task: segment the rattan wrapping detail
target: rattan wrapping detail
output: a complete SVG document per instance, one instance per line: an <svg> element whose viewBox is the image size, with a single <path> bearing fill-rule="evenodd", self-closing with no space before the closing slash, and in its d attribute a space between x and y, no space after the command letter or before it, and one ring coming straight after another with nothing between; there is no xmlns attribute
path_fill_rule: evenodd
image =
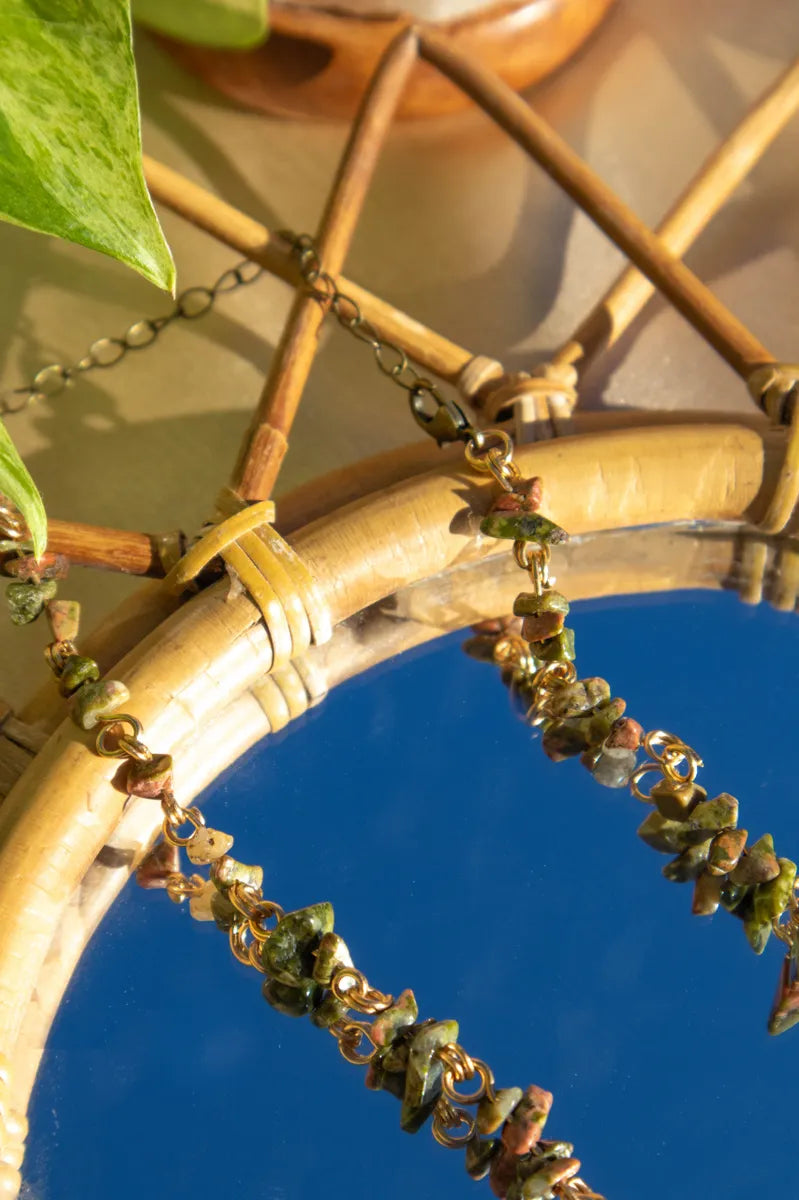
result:
<svg viewBox="0 0 799 1200"><path fill-rule="evenodd" d="M297 659L265 676L251 687L251 692L267 717L270 733L276 733L323 700L328 690L326 678L318 665L306 659Z"/></svg>
<svg viewBox="0 0 799 1200"><path fill-rule="evenodd" d="M272 646L274 667L278 668L304 653L313 644L322 644L331 638L332 627L329 613L313 577L297 554L270 524L275 515L275 505L268 500L244 508L223 520L202 537L169 573L163 584L172 592L184 591L217 555L223 559L232 578L238 582L256 604L264 621Z"/></svg>

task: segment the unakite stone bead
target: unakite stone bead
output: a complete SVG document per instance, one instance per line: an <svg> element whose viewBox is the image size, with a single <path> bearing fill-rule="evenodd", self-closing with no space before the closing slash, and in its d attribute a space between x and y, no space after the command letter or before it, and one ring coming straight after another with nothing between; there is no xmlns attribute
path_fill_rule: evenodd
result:
<svg viewBox="0 0 799 1200"><path fill-rule="evenodd" d="M590 745L598 745L605 742L614 724L624 713L627 704L622 698L613 698L597 706L589 717L583 718L585 724L587 739Z"/></svg>
<svg viewBox="0 0 799 1200"><path fill-rule="evenodd" d="M437 1050L448 1043L457 1041L459 1029L457 1021L448 1020L421 1026L409 1046L405 1091L400 1122L403 1130L415 1132L427 1117L420 1114L430 1112L440 1091L442 1065L436 1054Z"/></svg>
<svg viewBox="0 0 799 1200"><path fill-rule="evenodd" d="M574 1147L573 1144L560 1140L552 1140L540 1139L538 1145L537 1152L543 1156L549 1158L568 1158L573 1156Z"/></svg>
<svg viewBox="0 0 799 1200"><path fill-rule="evenodd" d="M128 794L149 798L157 798L163 795L165 791L171 788L173 761L170 755L155 755L150 760L144 761L132 760L128 766L125 784Z"/></svg>
<svg viewBox="0 0 799 1200"><path fill-rule="evenodd" d="M332 993L328 992L317 1006L312 1010L310 1018L312 1024L318 1028L326 1029L345 1016L348 1010L347 1005L341 1001Z"/></svg>
<svg viewBox="0 0 799 1200"><path fill-rule="evenodd" d="M639 837L648 845L662 853L679 853L688 848L691 842L687 835L689 831L684 823L666 818L656 811L649 814L639 827L637 832Z"/></svg>
<svg viewBox="0 0 799 1200"><path fill-rule="evenodd" d="M644 735L643 727L631 717L620 716L613 723L604 744L605 749L624 749L635 752L639 750L643 741Z"/></svg>
<svg viewBox="0 0 799 1200"><path fill-rule="evenodd" d="M554 590L547 589L540 596L535 593L521 593L516 599L514 605L514 615L523 617L521 633L523 638L530 642L538 642L555 636L563 630L565 619L570 607L566 597Z"/></svg>
<svg viewBox="0 0 799 1200"><path fill-rule="evenodd" d="M670 820L681 821L686 820L699 803L707 799L707 794L704 788L695 783L675 783L664 778L652 788L650 795L652 801L661 815Z"/></svg>
<svg viewBox="0 0 799 1200"><path fill-rule="evenodd" d="M778 858L779 872L777 877L756 887L754 895L754 916L755 920L771 922L781 916L790 905L797 871L796 863L786 858Z"/></svg>
<svg viewBox="0 0 799 1200"><path fill-rule="evenodd" d="M586 690L586 693L592 707L598 706L611 698L611 691L610 684L604 679L600 677L589 677L581 681Z"/></svg>
<svg viewBox="0 0 799 1200"><path fill-rule="evenodd" d="M219 894L211 880L205 882L201 890L189 898L189 911L193 919L202 922L215 920L212 904L213 898Z"/></svg>
<svg viewBox="0 0 799 1200"><path fill-rule="evenodd" d="M46 603L54 598L57 592L57 584L55 580L45 579L38 583L28 582L14 582L9 584L6 589L6 595L11 621L16 625L22 625L30 623L36 619L43 610Z"/></svg>
<svg viewBox="0 0 799 1200"><path fill-rule="evenodd" d="M503 1145L500 1150L493 1158L490 1166L489 1179L491 1190L499 1200L505 1200L509 1189L516 1181L519 1160L517 1156L508 1151Z"/></svg>
<svg viewBox="0 0 799 1200"><path fill-rule="evenodd" d="M637 757L634 751L623 749L605 748L597 755L589 768L593 777L600 785L611 788L622 788L628 785L637 763Z"/></svg>
<svg viewBox="0 0 799 1200"><path fill-rule="evenodd" d="M46 603L46 614L53 639L58 642L65 641L72 642L76 640L79 634L80 618L80 604L75 601L51 600Z"/></svg>
<svg viewBox="0 0 799 1200"><path fill-rule="evenodd" d="M233 844L234 840L231 835L205 826L196 829L186 848L186 853L190 862L195 865L206 865L226 854Z"/></svg>
<svg viewBox="0 0 799 1200"><path fill-rule="evenodd" d="M237 883L255 891L261 889L263 882L263 867L245 864L226 854L210 863L209 876L219 891L223 892Z"/></svg>
<svg viewBox="0 0 799 1200"><path fill-rule="evenodd" d="M751 913L751 902L754 888L732 883L729 879L725 879L722 884L721 897L721 903L729 911L742 918L746 915Z"/></svg>
<svg viewBox="0 0 799 1200"><path fill-rule="evenodd" d="M552 1105L553 1097L551 1093L535 1085L530 1085L506 1122L502 1132L503 1145L511 1154L522 1155L529 1153L539 1140Z"/></svg>
<svg viewBox="0 0 799 1200"><path fill-rule="evenodd" d="M776 1036L786 1031L799 1023L799 947L794 946L793 950L788 952L783 962L777 989L769 1019L768 1026L769 1033Z"/></svg>
<svg viewBox="0 0 799 1200"><path fill-rule="evenodd" d="M753 915L744 919L744 930L752 950L759 956L763 953L769 940L772 931L770 921L760 921Z"/></svg>
<svg viewBox="0 0 799 1200"><path fill-rule="evenodd" d="M168 841L164 839L149 851L142 860L136 871L136 881L139 886L145 889L157 889L166 887L169 877L180 871L180 855L179 848Z"/></svg>
<svg viewBox="0 0 799 1200"><path fill-rule="evenodd" d="M712 915L717 911L720 903L721 887L721 878L704 873L696 879L692 903L692 914L705 916Z"/></svg>
<svg viewBox="0 0 799 1200"><path fill-rule="evenodd" d="M502 1143L499 1139L484 1140L478 1137L473 1137L467 1144L465 1156L465 1164L467 1172L472 1179L481 1181L489 1172L492 1160L500 1151Z"/></svg>
<svg viewBox="0 0 799 1200"><path fill-rule="evenodd" d="M353 961L347 946L343 939L333 931L322 934L316 953L312 973L313 980L328 987L336 971L343 967L353 967Z"/></svg>
<svg viewBox="0 0 799 1200"><path fill-rule="evenodd" d="M524 1175L520 1170L517 1175L517 1180L508 1190L505 1200L540 1200L551 1195L554 1187L574 1177L580 1169L581 1161L573 1158L544 1160L531 1160L531 1165L535 1163L535 1170L530 1174Z"/></svg>
<svg viewBox="0 0 799 1200"><path fill-rule="evenodd" d="M92 730L102 718L111 716L122 709L130 698L130 693L123 683L113 680L84 683L72 697L71 718L81 729Z"/></svg>
<svg viewBox="0 0 799 1200"><path fill-rule="evenodd" d="M268 1003L278 1011L290 1016L299 1017L304 1016L311 1012L322 995L322 988L311 980L306 980L300 987L292 987L283 984L273 979L268 979L263 986L263 994Z"/></svg>
<svg viewBox="0 0 799 1200"><path fill-rule="evenodd" d="M559 719L567 719L581 716L590 711L597 702L589 696L585 682L576 682L558 688L547 703L547 711L552 718Z"/></svg>
<svg viewBox="0 0 799 1200"><path fill-rule="evenodd" d="M488 635L476 635L467 639L462 645L463 651L470 657L481 662L494 663L494 653L498 638Z"/></svg>
<svg viewBox="0 0 799 1200"><path fill-rule="evenodd" d="M697 879L702 873L706 866L708 847L707 842L690 847L662 868L662 873L665 878L673 882L683 883Z"/></svg>
<svg viewBox="0 0 799 1200"><path fill-rule="evenodd" d="M774 850L773 838L771 834L765 834L759 840L749 847L748 851L742 856L730 874L731 880L735 883L749 885L762 884L777 878L780 873L780 866Z"/></svg>
<svg viewBox="0 0 799 1200"><path fill-rule="evenodd" d="M496 538L536 542L540 544L552 545L568 541L568 533L542 514L520 511L494 511L487 514L481 522L480 529L483 534Z"/></svg>
<svg viewBox="0 0 799 1200"><path fill-rule="evenodd" d="M553 722L545 727L542 738L542 747L545 753L552 761L557 762L579 755L588 748L588 744L584 729L578 724L567 722Z"/></svg>
<svg viewBox="0 0 799 1200"><path fill-rule="evenodd" d="M218 928L226 932L237 922L241 920L241 915L231 902L227 894L222 892L217 889L215 894L211 896L210 905L213 918Z"/></svg>
<svg viewBox="0 0 799 1200"><path fill-rule="evenodd" d="M373 1041L379 1046L383 1047L391 1045L395 1040L399 1031L404 1028L414 1024L418 1017L418 1007L413 990L405 989L390 1007L377 1014L372 1023L371 1034Z"/></svg>
<svg viewBox="0 0 799 1200"><path fill-rule="evenodd" d="M711 843L708 856L708 865L707 869L709 874L723 876L733 871L737 864L744 849L748 835L748 831L744 829L730 829L718 833Z"/></svg>
<svg viewBox="0 0 799 1200"><path fill-rule="evenodd" d="M314 952L318 947L322 934L332 932L334 921L333 906L326 901L286 914L280 921L263 946L262 957L264 968L271 977L288 986L298 986L305 980L312 979L314 964Z"/></svg>
<svg viewBox="0 0 799 1200"><path fill-rule="evenodd" d="M542 662L573 661L575 657L575 638L573 629L566 627L556 636L541 642L536 642L534 646L534 656L536 660Z"/></svg>
<svg viewBox="0 0 799 1200"><path fill-rule="evenodd" d="M70 655L65 659L59 682L59 690L63 696L71 696L84 682L96 682L100 676L98 663L90 658L79 655Z"/></svg>
<svg viewBox="0 0 799 1200"><path fill-rule="evenodd" d="M704 831L716 832L723 829L737 825L739 805L737 799L726 793L722 793L714 799L700 802L693 810L688 819L687 824L696 834L695 841L703 840L699 835Z"/></svg>
<svg viewBox="0 0 799 1200"><path fill-rule="evenodd" d="M522 1098L522 1090L517 1087L496 1090L494 1100L485 1095L479 1103L476 1115L476 1128L479 1133L486 1135L492 1134L502 1126L504 1122Z"/></svg>

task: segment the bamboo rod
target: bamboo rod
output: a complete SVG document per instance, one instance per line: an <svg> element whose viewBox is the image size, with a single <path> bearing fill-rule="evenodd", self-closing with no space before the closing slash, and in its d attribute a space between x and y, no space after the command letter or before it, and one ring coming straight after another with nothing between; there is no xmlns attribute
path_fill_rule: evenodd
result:
<svg viewBox="0 0 799 1200"><path fill-rule="evenodd" d="M413 29L406 29L390 43L372 80L352 128L319 225L316 242L321 263L334 275L341 270L382 146L410 72L417 60L417 38ZM318 335L328 307L300 286L272 362L262 397L246 434L231 485L244 500L255 501L269 497L288 446L287 440L315 354Z"/></svg>
<svg viewBox="0 0 799 1200"><path fill-rule="evenodd" d="M770 145L799 108L799 62L797 58L754 104L734 131L717 147L673 205L655 232L665 247L675 256L682 257L757 163ZM630 265L619 277L573 334L552 356L552 363L577 366L582 374L600 353L615 343L643 309L655 290L649 279Z"/></svg>
<svg viewBox="0 0 799 1200"><path fill-rule="evenodd" d="M160 162L144 154L144 167L148 187L154 199L206 233L262 266L273 275L294 286L300 283L298 267L289 243L234 207ZM382 338L399 344L412 359L426 370L454 384L462 370L472 357L471 353L341 274L336 278L340 289L355 300L367 321Z"/></svg>
<svg viewBox="0 0 799 1200"><path fill-rule="evenodd" d="M532 108L489 70L452 48L446 41L424 29L419 32L419 54L473 98L555 181L658 288L739 375L746 379L757 365L775 360L759 341L686 266L667 249L655 235Z"/></svg>
<svg viewBox="0 0 799 1200"><path fill-rule="evenodd" d="M158 544L167 540L155 535L50 519L48 523L48 551L66 556L73 565L95 567L139 576L162 577L165 573ZM167 535L179 544L180 534Z"/></svg>

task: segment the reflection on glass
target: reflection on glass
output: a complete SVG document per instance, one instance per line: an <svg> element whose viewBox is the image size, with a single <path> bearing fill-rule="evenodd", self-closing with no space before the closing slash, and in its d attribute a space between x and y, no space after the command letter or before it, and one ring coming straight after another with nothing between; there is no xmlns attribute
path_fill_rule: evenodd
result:
<svg viewBox="0 0 799 1200"><path fill-rule="evenodd" d="M264 891L289 910L327 899L335 906L336 926L372 983L390 992L413 987L423 1017L458 1019L462 1044L493 1067L499 1086L539 1084L556 1095L546 1135L574 1141L585 1179L611 1199L670 1200L681 1192L740 1200L793 1175L792 1093L799 1031L770 1039L765 1025L782 957L776 944L756 959L734 917L691 917L691 888L667 882L659 872L665 861L634 834L647 810L626 792L601 788L577 762L550 763L526 726L513 718L498 672L465 656L457 633L335 688L321 707L255 749L201 798L213 824L236 833L236 855L265 867ZM487 1184L470 1181L459 1153L436 1146L426 1126L413 1139L399 1132L399 1103L363 1087L364 1068L345 1063L326 1033L273 1011L260 996L259 976L232 961L225 937L171 904L162 893L144 893L129 885L83 959L53 1029L34 1098L26 1194L31 1197L168 1195L201 1199L241 1189L258 1196L303 1200L321 1193L386 1200L491 1195ZM642 725L676 731L704 757L702 780L711 797L725 790L738 797L750 841L769 830L783 855L799 851L793 780L791 684L798 662L793 615L743 606L734 594L686 593L578 604L574 613L581 675L603 675Z"/></svg>

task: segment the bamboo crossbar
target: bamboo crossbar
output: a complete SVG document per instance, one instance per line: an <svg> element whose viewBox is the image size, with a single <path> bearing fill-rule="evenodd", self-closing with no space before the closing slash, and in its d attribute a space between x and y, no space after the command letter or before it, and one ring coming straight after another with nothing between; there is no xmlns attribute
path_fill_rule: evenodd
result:
<svg viewBox="0 0 799 1200"><path fill-rule="evenodd" d="M671 207L654 232L663 245L675 257L682 257L758 162L769 146L799 109L799 62L797 58L776 80L751 107L737 127L713 152ZM635 267L628 266L573 333L552 356L552 363L574 365L583 374L601 352L613 345L641 312L655 291L655 285Z"/></svg>
<svg viewBox="0 0 799 1200"><path fill-rule="evenodd" d="M658 238L611 189L524 100L487 69L452 48L445 40L424 29L419 35L419 55L439 69L482 107L484 111L546 171L553 179L677 309L742 378L746 379L756 366L773 361L773 356L728 308Z"/></svg>
<svg viewBox="0 0 799 1200"><path fill-rule="evenodd" d="M328 308L303 285L299 287L270 367L261 399L246 434L232 480L232 488L246 501L264 500L271 494L288 446L288 437L316 351L318 336ZM315 240L320 259L333 276L340 272L389 127L418 54L415 32L406 28L390 43L365 95L332 184Z"/></svg>

